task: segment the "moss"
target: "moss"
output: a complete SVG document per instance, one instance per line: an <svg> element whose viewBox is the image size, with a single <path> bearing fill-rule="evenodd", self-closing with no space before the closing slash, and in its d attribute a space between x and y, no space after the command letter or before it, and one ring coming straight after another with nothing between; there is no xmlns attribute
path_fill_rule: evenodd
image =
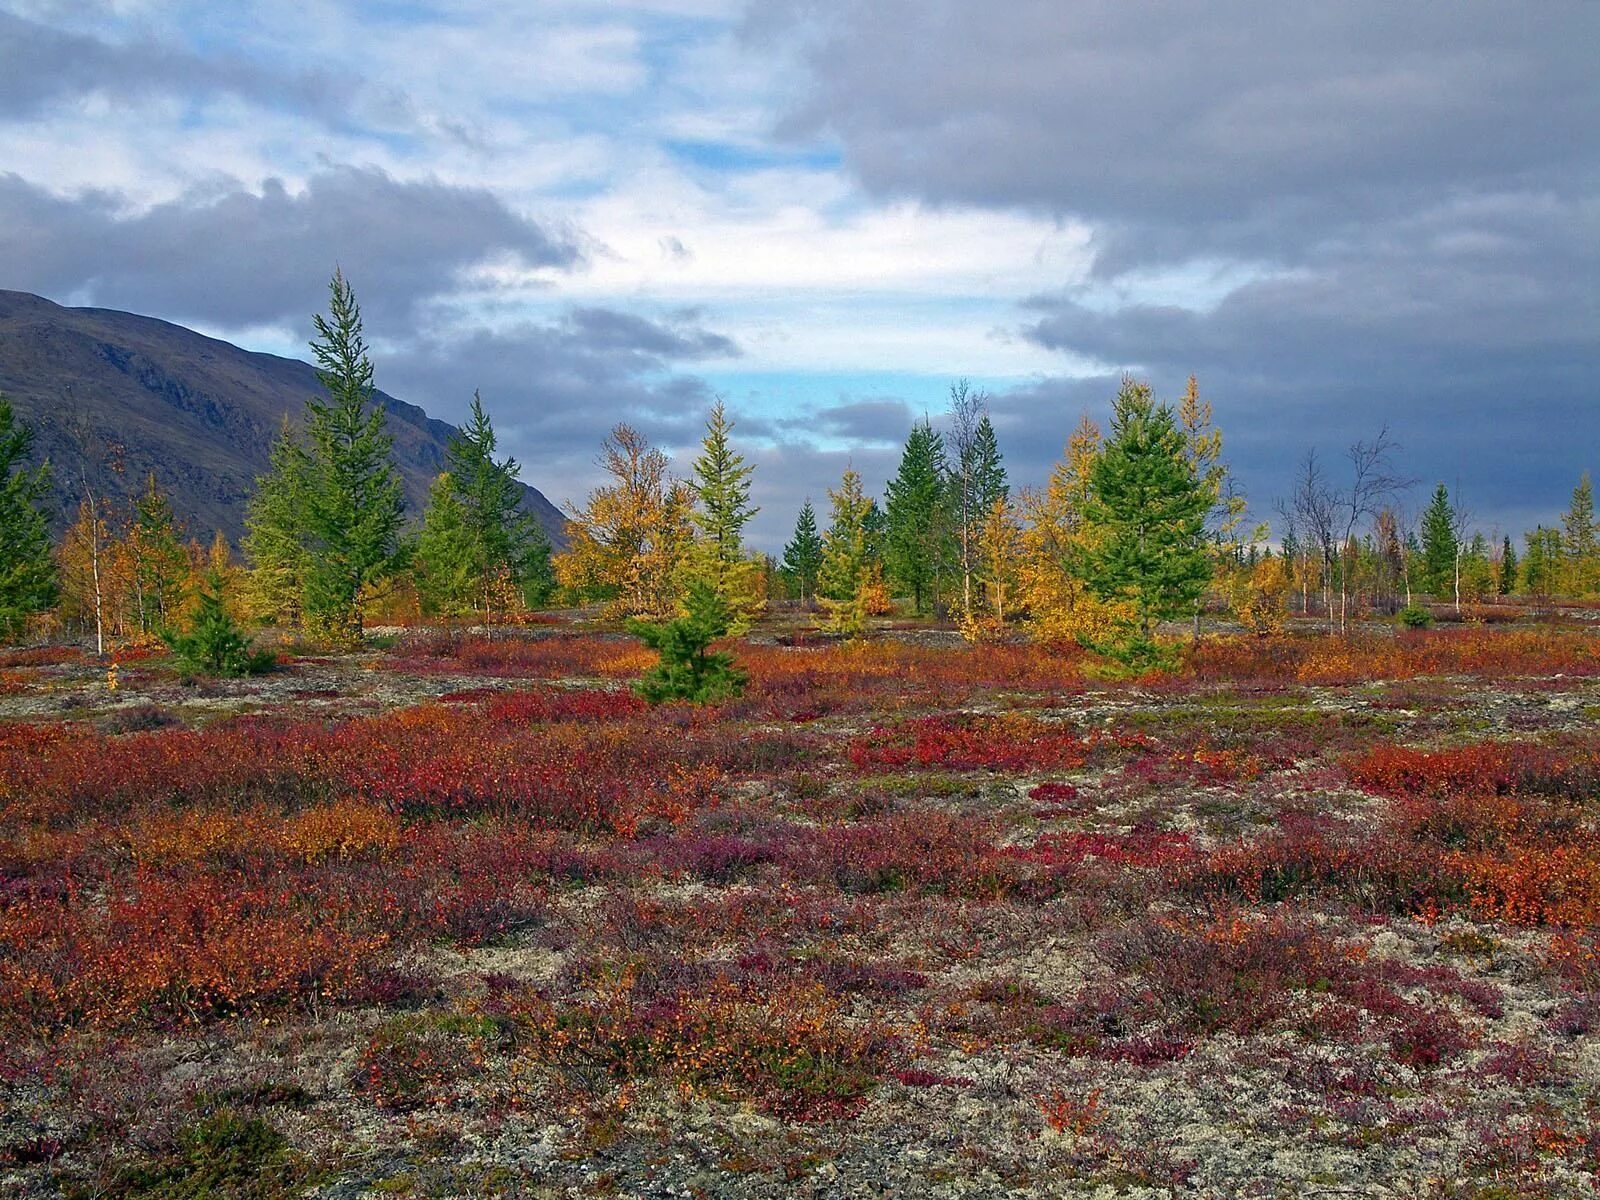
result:
<svg viewBox="0 0 1600 1200"><path fill-rule="evenodd" d="M91 1193L121 1200L281 1200L299 1196L318 1182L319 1174L303 1157L291 1150L284 1135L266 1120L224 1106L182 1132L172 1153L123 1171L106 1190Z"/></svg>

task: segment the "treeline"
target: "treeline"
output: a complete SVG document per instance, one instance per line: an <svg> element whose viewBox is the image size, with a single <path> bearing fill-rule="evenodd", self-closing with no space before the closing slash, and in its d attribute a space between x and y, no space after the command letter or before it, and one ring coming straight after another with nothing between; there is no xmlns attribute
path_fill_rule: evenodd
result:
<svg viewBox="0 0 1600 1200"><path fill-rule="evenodd" d="M382 406L375 402L372 365L354 292L340 273L334 273L328 314L314 317L316 336L310 346L325 395L308 399L300 428L286 422L248 507L241 567L221 533L205 548L186 538L152 475L135 503L121 511L96 481L117 468L115 446L82 472L80 511L59 545L51 547L42 510L51 468L24 466L32 438L0 396L0 466L6 486L0 496L0 634L13 639L39 623L88 632L102 654L108 641L173 639L180 629L215 618L219 600L230 618L299 629L327 645L357 645L367 620L416 616L496 622L547 603L554 589L549 539L534 517L521 509L516 460L498 457L493 424L476 394L468 422L452 437L419 528L407 530L401 484Z"/></svg>
<svg viewBox="0 0 1600 1200"><path fill-rule="evenodd" d="M1204 592L1218 583L1227 586L1238 610L1262 629L1278 627L1289 585L1284 565L1270 554L1251 564L1240 531L1245 510L1221 457L1222 439L1193 381L1177 409L1156 402L1148 386L1128 378L1116 398L1109 436L1084 419L1044 489L1013 493L984 396L963 382L952 387L947 433L925 420L914 425L881 506L852 468L829 490L826 525L808 499L778 562L752 552L742 544L742 528L756 511L749 501L752 469L730 444L732 424L718 402L688 481L673 478L667 458L627 425L618 425L604 444L600 461L612 479L570 513L570 547L554 559L555 576L569 596L603 603L614 617L660 617L676 610L688 588L703 582L746 624L774 598L818 604L832 628L852 634L902 601L915 614L953 615L971 640L999 637L1022 622L1044 639L1073 638L1124 657L1144 660L1156 655L1155 626L1176 616L1198 615Z"/></svg>
<svg viewBox="0 0 1600 1200"><path fill-rule="evenodd" d="M1124 378L1107 431L1083 417L1043 487L1012 489L984 393L956 383L941 431L926 418L913 426L881 503L852 468L827 492L825 515L806 500L779 560L747 546L753 468L733 445L734 424L718 401L687 477L631 426L617 425L600 449L608 482L567 510L567 549L555 555L542 526L519 506L518 463L498 454L493 423L476 393L416 529L409 528L357 304L348 282L336 272L311 348L325 395L309 398L299 427L286 422L250 504L240 566L220 534L207 545L187 539L153 476L133 503L120 511L86 467L78 515L59 545L51 546L42 510L50 468L27 466L32 437L0 396L0 635L15 639L43 621L113 640L167 636L204 613L299 629L328 644L356 645L369 621L424 618L497 624L552 603L602 605L609 617L661 620L681 613L688 594L714 594L737 632L777 601L818 607L829 626L851 634L900 605L912 614L951 617L972 641L1008 636L1017 627L1045 640L1074 640L1134 661L1157 657L1156 626L1224 605L1250 630L1275 632L1295 609L1341 630L1362 613L1412 610L1427 596L1459 608L1514 594L1588 596L1600 589L1600 561L1590 480L1584 475L1559 526L1530 531L1519 554L1510 537L1487 539L1441 483L1413 526L1402 513L1409 482L1393 472L1388 435L1350 447L1346 463L1333 470L1308 453L1290 495L1278 503L1279 547L1269 546L1266 524L1246 525L1246 507L1222 456L1222 435L1193 378L1176 406L1157 402L1147 384Z"/></svg>

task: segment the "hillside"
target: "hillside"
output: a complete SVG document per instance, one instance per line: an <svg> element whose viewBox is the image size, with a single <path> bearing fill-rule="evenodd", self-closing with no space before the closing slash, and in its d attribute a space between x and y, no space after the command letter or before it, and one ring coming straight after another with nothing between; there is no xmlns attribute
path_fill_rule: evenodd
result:
<svg viewBox="0 0 1600 1200"><path fill-rule="evenodd" d="M113 498L128 498L152 470L192 534L203 539L219 528L236 544L244 530L245 507L256 478L267 469L270 447L286 415L298 420L306 398L320 389L313 368L306 362L250 351L161 320L112 310L64 307L29 293L0 290L0 389L37 432L37 450L55 465L57 530L76 509L86 465ZM411 517L421 513L430 482L440 469L453 427L381 391ZM542 494L528 486L524 503L559 543L563 518ZM110 453L114 469L95 468Z"/></svg>

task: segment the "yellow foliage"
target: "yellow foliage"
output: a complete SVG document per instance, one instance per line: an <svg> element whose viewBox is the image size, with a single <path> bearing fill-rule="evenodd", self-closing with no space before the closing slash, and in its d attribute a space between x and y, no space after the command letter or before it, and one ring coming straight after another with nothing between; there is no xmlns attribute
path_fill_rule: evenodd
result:
<svg viewBox="0 0 1600 1200"><path fill-rule="evenodd" d="M1044 490L1025 492L1021 504L1027 523L1020 535L1020 560L1017 574L1018 590L1036 638L1045 641L1101 640L1133 618L1126 605L1109 604L1093 596L1080 579L1080 567L1094 535L1084 516L1090 492L1090 474L1101 449L1101 433L1086 415L1071 437Z"/></svg>
<svg viewBox="0 0 1600 1200"><path fill-rule="evenodd" d="M1231 589L1235 614L1241 623L1258 634L1273 634L1283 632L1287 615L1287 602L1291 581L1281 555L1261 558L1250 572L1236 572Z"/></svg>
<svg viewBox="0 0 1600 1200"><path fill-rule="evenodd" d="M692 493L685 483L669 478L669 459L629 426L618 424L603 445L600 463L616 482L592 491L585 507L569 511L569 549L552 559L556 577L569 590L603 595L608 616L665 619L675 614L678 596L677 572L690 544Z"/></svg>

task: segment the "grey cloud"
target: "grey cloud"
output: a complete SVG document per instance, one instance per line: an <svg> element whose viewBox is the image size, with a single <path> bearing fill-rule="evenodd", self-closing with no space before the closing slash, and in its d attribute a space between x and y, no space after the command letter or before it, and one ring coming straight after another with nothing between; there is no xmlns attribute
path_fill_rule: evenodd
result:
<svg viewBox="0 0 1600 1200"><path fill-rule="evenodd" d="M203 93L227 94L313 113L338 124L362 89L358 76L321 70L279 72L237 56L208 57L148 39L114 42L0 11L0 115L19 117L34 115L58 100L92 93L124 100L163 94L190 96ZM398 111L393 95L379 99L391 116Z"/></svg>
<svg viewBox="0 0 1600 1200"><path fill-rule="evenodd" d="M671 450L697 447L713 396L703 381L676 371L679 362L737 353L737 347L722 335L677 321L659 322L610 310L587 308L546 323L528 323L511 329L475 332L461 337L423 339L380 360L379 385L450 421L463 418L474 387L480 390L505 447L524 464L524 476L556 502L581 499L598 480L593 461L606 434L619 421L632 424L658 445Z"/></svg>
<svg viewBox="0 0 1600 1200"><path fill-rule="evenodd" d="M15 175L0 175L0 284L62 298L71 295L99 304L224 326L293 319L297 327L323 306L325 281L337 262L355 285L374 332L405 322L418 303L452 289L455 273L493 255L512 255L529 264L570 266L580 258L572 239L513 212L488 191L436 183L398 181L375 169L333 168L313 177L301 194L291 194L276 180L267 181L260 195L242 191L190 195L131 216L122 215L120 196L102 192L62 198Z"/></svg>
<svg viewBox="0 0 1600 1200"><path fill-rule="evenodd" d="M599 351L608 350L627 355L641 355L677 360L711 357L733 357L739 354L737 346L727 337L695 327L683 320L676 320L669 324L654 322L642 317L607 309L581 308L573 312L567 322L587 345Z"/></svg>
<svg viewBox="0 0 1600 1200"><path fill-rule="evenodd" d="M1321 7L1033 0L983 8L949 0L852 5L836 0L751 0L750 36L799 39L809 87L784 126L792 136L836 138L847 166L876 195L1014 208L1088 220L1094 235L1091 285L1029 300L1023 311L1034 341L1108 367L1099 380L1050 380L993 397L1003 445L1024 476L1047 468L1085 405L1104 420L1122 368L1150 377L1160 393L1176 398L1191 371L1216 402L1236 469L1262 506L1286 487L1293 460L1312 443L1332 455L1387 422L1404 444L1407 470L1427 480L1461 481L1481 519L1517 531L1532 512L1554 513L1594 453L1595 379L1600 376L1600 86L1591 48L1600 41L1600 4L1560 0L1530 8L1477 0L1447 6L1363 0ZM1151 277L1187 278L1209 268L1251 279L1208 307ZM1117 295L1161 296L1158 302L1115 304Z"/></svg>
<svg viewBox="0 0 1600 1200"><path fill-rule="evenodd" d="M866 443L901 443L910 430L913 419L910 407L902 400L890 398L852 401L819 409L807 419L795 424L835 437Z"/></svg>
<svg viewBox="0 0 1600 1200"><path fill-rule="evenodd" d="M1356 232L1373 216L1452 190L1519 190L1595 182L1600 109L1591 48L1600 41L1600 5L1564 0L1529 8L1482 0L1445 6L1366 0L1321 6L1168 3L1130 5L1114 0L1025 0L989 9L955 0L892 0L871 6L814 0L754 0L749 24L758 36L804 36L811 91L786 122L790 133L837 136L849 167L879 193L985 205L1015 205L1090 218L1100 226L1102 247L1114 265L1219 252L1285 258L1339 226Z"/></svg>

